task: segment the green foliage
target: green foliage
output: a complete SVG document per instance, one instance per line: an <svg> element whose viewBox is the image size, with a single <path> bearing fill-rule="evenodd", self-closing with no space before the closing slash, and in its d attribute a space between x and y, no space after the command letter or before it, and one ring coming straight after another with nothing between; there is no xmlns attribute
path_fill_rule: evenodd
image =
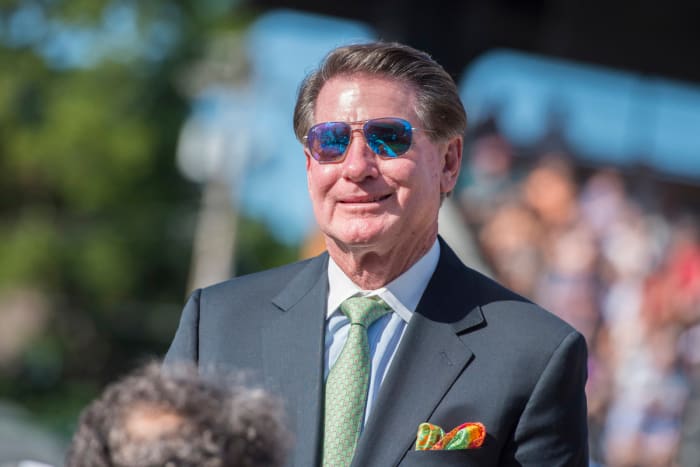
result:
<svg viewBox="0 0 700 467"><path fill-rule="evenodd" d="M47 423L69 435L78 410L104 386L146 356L163 354L174 332L184 299L200 188L185 181L176 171L175 154L178 132L188 112L188 101L173 87L184 67L199 54L210 34L244 27L252 15L234 6L236 2L159 0L151 2L57 0L49 2L29 1L0 2L0 25L6 25L16 12L30 4L41 9L44 18L69 30L91 31L94 39L105 26L105 12L116 5L129 6L136 17L137 35L112 50L96 43L90 60L76 66L59 65L43 52L48 41L55 39L48 30L36 35L35 43L12 44L5 27L0 27L0 319L4 319L3 293L19 288L39 291L48 303L49 319L41 322L39 332L13 353L0 355L0 399L12 399L27 407ZM274 242L261 226L243 221L239 241L246 244L239 271L258 269L295 259L295 252ZM171 39L148 39L167 26Z"/></svg>
<svg viewBox="0 0 700 467"><path fill-rule="evenodd" d="M299 252L297 248L281 243L275 239L262 223L243 217L239 222L236 261L235 268L238 276L286 264L298 260Z"/></svg>
<svg viewBox="0 0 700 467"><path fill-rule="evenodd" d="M50 216L45 210L29 207L23 212L17 213L17 217L12 224L4 223L0 228L0 256L2 260L0 267L0 283L6 286L15 285L40 281L45 284L57 281L60 267L57 258L53 253L60 249L60 238L50 220Z"/></svg>

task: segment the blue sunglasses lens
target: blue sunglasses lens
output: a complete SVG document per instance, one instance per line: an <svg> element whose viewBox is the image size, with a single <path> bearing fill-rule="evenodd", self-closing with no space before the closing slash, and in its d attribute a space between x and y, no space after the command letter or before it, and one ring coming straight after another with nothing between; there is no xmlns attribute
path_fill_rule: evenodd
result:
<svg viewBox="0 0 700 467"><path fill-rule="evenodd" d="M412 137L412 129L410 123L402 119L394 118L381 118L367 121L363 128L365 137L370 148L378 155L382 157L395 158L407 152L411 145Z"/></svg>
<svg viewBox="0 0 700 467"><path fill-rule="evenodd" d="M397 118L381 118L369 120L363 124L363 133L367 143L373 152L382 157L389 158L395 158L407 152L411 145L412 137L412 128L408 121ZM332 163L342 160L351 141L352 129L347 122L327 122L315 125L310 129L307 138L307 144L312 156L320 163Z"/></svg>
<svg viewBox="0 0 700 467"><path fill-rule="evenodd" d="M351 136L351 128L347 123L341 122L328 122L315 125L310 130L307 137L307 143L312 156L318 161L322 163L334 162L342 158L350 142Z"/></svg>

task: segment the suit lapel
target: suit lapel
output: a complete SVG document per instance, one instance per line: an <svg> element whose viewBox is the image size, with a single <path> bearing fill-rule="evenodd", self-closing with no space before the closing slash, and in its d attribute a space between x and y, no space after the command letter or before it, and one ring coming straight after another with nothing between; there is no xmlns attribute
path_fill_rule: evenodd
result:
<svg viewBox="0 0 700 467"><path fill-rule="evenodd" d="M360 440L352 466L394 466L415 440L418 424L429 419L431 414L449 388L472 356L472 352L458 339L450 326L442 323L436 323L416 314L412 317L387 376L384 381L376 403Z"/></svg>
<svg viewBox="0 0 700 467"><path fill-rule="evenodd" d="M327 256L323 255L310 261L306 268L291 281L272 301L276 307L280 308L279 319L272 321L264 330L264 359L266 382L277 390L284 398L288 413L292 418L291 422L298 439L290 464L296 466L309 466L318 464L320 448L320 430L322 414L322 397L325 314L328 288L327 275Z"/></svg>
<svg viewBox="0 0 700 467"><path fill-rule="evenodd" d="M418 424L428 420L448 390L474 356L472 352L463 342L457 334L484 323L483 315L470 288L470 272L457 258L445 243L441 241L441 257L435 272L416 310L409 323L378 396L359 442L352 466L395 466L415 441Z"/></svg>

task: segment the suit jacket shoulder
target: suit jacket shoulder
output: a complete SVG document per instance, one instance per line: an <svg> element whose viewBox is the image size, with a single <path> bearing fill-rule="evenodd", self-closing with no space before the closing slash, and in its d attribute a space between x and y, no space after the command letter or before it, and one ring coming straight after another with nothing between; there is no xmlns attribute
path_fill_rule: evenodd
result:
<svg viewBox="0 0 700 467"><path fill-rule="evenodd" d="M216 364L236 368L256 368L260 366L262 334L269 325L280 318L280 314L302 299L321 280L325 279L327 257L325 253L318 257L235 278L194 291L185 305L175 337L165 357L166 365L175 361L194 361L202 365Z"/></svg>
<svg viewBox="0 0 700 467"><path fill-rule="evenodd" d="M270 299L275 296L303 271L310 266L317 265L321 267L325 263L327 256L324 252L322 256L279 266L274 268L237 277L201 289L201 296L211 300L230 299L231 296L237 296L236 300L244 302L248 300Z"/></svg>

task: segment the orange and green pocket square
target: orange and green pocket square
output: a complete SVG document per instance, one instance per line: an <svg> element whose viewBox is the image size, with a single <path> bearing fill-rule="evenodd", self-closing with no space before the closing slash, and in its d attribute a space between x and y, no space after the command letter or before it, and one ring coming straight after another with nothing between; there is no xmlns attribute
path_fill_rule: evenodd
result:
<svg viewBox="0 0 700 467"><path fill-rule="evenodd" d="M421 423L418 428L415 449L418 450L454 450L478 448L482 446L486 435L486 430L483 424L476 422L469 422L460 425L446 433L440 426L429 423Z"/></svg>

